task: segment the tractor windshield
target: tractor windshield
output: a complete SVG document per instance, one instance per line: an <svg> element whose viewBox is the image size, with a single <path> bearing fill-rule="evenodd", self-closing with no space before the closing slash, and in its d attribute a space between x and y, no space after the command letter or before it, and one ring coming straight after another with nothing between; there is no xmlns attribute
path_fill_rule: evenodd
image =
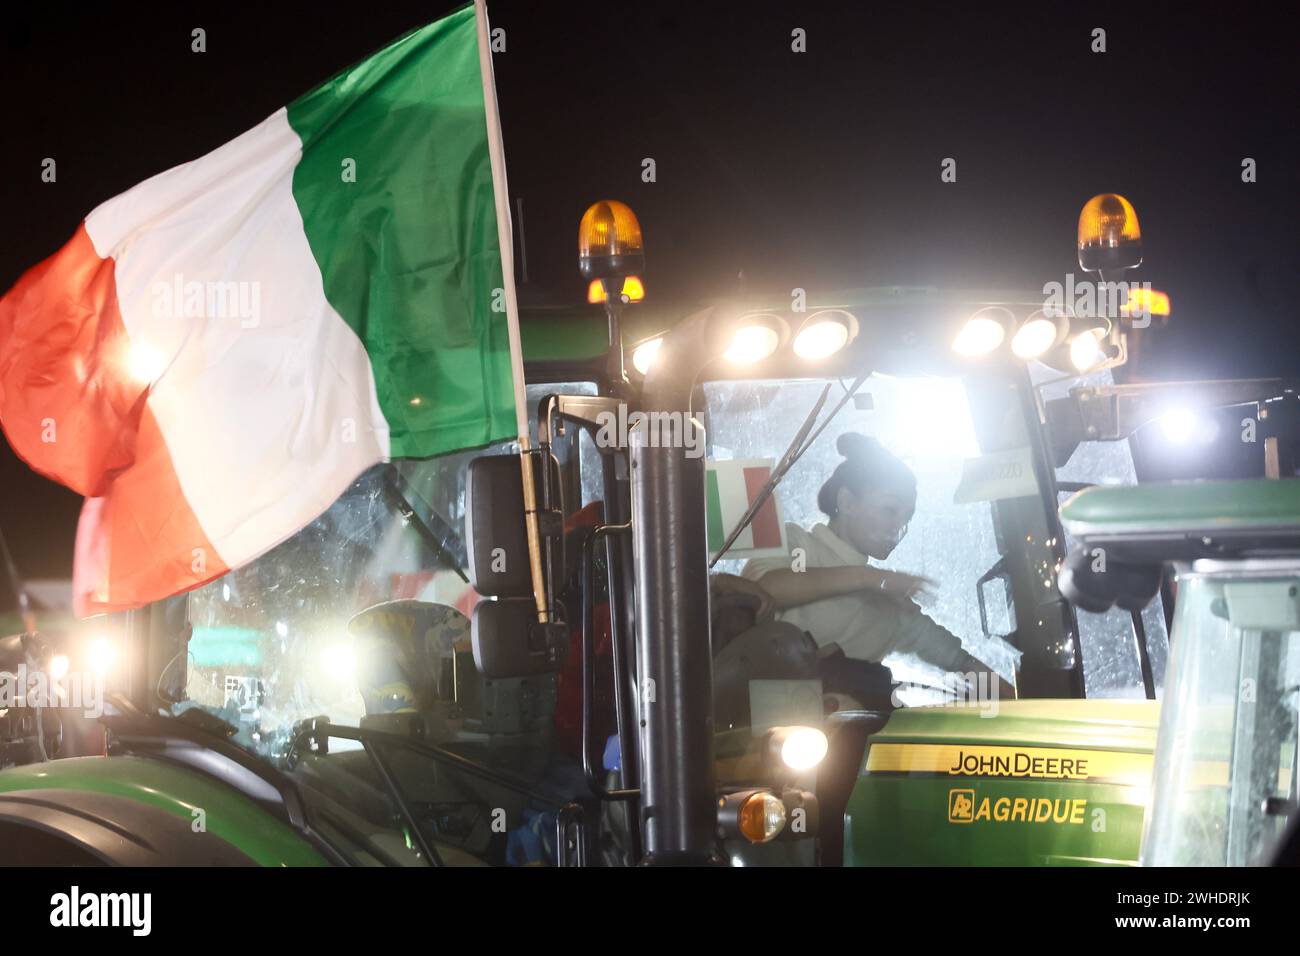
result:
<svg viewBox="0 0 1300 956"><path fill-rule="evenodd" d="M353 846L360 859L389 863L421 862L416 849L423 835L445 862L543 862L550 858L555 813L582 775L562 718L557 674L487 682L478 676L469 642L469 617L478 596L467 580L464 521L466 468L475 456L515 451L513 442L487 449L375 466L361 475L320 518L258 560L190 594L186 697L175 709L203 708L238 729L233 740L295 776L340 845ZM567 517L602 497L598 454L587 435L575 429L554 449L561 463ZM312 719L412 736L412 721L420 722L415 738L446 753L443 762L386 738L382 746L353 737L330 737L324 749L294 750L295 728ZM531 408L547 393L594 394L595 384L587 382L529 386ZM379 605L379 636L358 629L356 615ZM422 832L410 833L392 783Z"/></svg>
<svg viewBox="0 0 1300 956"><path fill-rule="evenodd" d="M1052 546L1045 503L1040 495L1016 388L1004 382L969 382L957 377L901 378L872 375L775 490L776 516L760 517L718 564L717 570L739 574L747 558L786 554L786 522L808 531L828 519L818 509L817 491L840 461L835 438L848 430L873 436L911 468L917 478L917 506L905 535L883 566L933 579L936 593L922 610L959 639L968 652L1010 680L1030 629L1060 628L1059 620L1039 613L1039 604L1053 597ZM809 380L715 381L705 385L710 446L710 495L719 500L718 515L727 516L729 487L742 494L755 471L761 476L779 459L827 383ZM917 685L900 694L907 703L933 702L943 673L910 653L885 658L896 679ZM822 418L848 388L847 383L834 382ZM834 639L833 635L813 635L822 644Z"/></svg>

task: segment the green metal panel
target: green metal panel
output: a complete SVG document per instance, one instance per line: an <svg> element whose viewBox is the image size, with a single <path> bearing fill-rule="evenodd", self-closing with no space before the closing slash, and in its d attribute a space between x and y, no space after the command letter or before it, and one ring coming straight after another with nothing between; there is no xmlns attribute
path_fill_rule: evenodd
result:
<svg viewBox="0 0 1300 956"><path fill-rule="evenodd" d="M538 310L525 313L520 325L521 346L525 362L568 361L579 361L604 355L608 350L608 329L603 311L592 305L584 315L574 310Z"/></svg>
<svg viewBox="0 0 1300 956"><path fill-rule="evenodd" d="M146 803L193 821L195 809L203 810L207 831L235 846L261 866L325 866L329 863L298 833L237 791L204 775L161 761L131 756L67 758L0 771L0 792L43 789L88 791L124 797Z"/></svg>
<svg viewBox="0 0 1300 956"><path fill-rule="evenodd" d="M1300 528L1300 479L1253 479L1247 480L1160 483L1135 486L1099 486L1086 489L1071 497L1061 508L1061 517L1066 529L1078 537L1093 534L1174 531L1289 529Z"/></svg>
<svg viewBox="0 0 1300 956"><path fill-rule="evenodd" d="M1096 700L1006 701L993 710L978 706L902 709L869 742L860 776L845 814L845 863L851 865L1136 865L1150 784L1158 714L1157 702Z"/></svg>

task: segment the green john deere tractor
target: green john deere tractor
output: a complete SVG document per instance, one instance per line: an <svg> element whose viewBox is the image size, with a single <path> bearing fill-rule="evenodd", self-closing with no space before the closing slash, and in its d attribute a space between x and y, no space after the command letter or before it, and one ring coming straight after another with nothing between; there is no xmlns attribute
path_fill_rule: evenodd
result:
<svg viewBox="0 0 1300 956"><path fill-rule="evenodd" d="M1239 798L1206 792L1195 815L1185 811L1195 772L1168 753L1182 724L1193 730L1211 716L1184 704L1180 681L1210 678L1185 662L1197 642L1175 637L1172 665L1166 618L1172 591L1163 562L1185 560L1180 552L1112 552L1088 503L1108 495L1141 495L1127 439L1168 403L1269 405L1291 397L1284 382L1202 383L1157 387L1114 384L1134 330L1133 314L1099 319L1046 309L1040 292L941 292L922 288L850 290L781 301L717 303L682 319L655 313L638 282L591 254L583 258L605 310L524 309L522 331L538 457L538 510L549 622L538 623L516 447L396 462L365 472L318 520L259 560L188 594L107 619L85 621L61 637L29 632L0 641L0 671L25 672L28 691L0 717L0 862L404 865L1135 864L1145 828L1155 863L1187 850L1192 828L1222 824L1271 774L1290 773L1264 759L1239 771L1233 758L1222 767L1230 791L1244 772ZM1016 700L971 696L931 665L892 655L896 709L860 710L823 692L808 635L755 628L753 600L715 585L753 557L783 553L785 521L807 526L815 520L815 488L835 460L833 437L864 430L906 459L917 476L920 500L907 536L886 564L938 583L926 613L1015 689ZM1239 658L1276 678L1274 662L1249 635L1283 634L1286 603L1243 612L1238 591ZM1235 744L1243 710L1212 713L1224 723L1213 747ZM1079 555L1104 548L1108 571L1079 566ZM1179 628L1194 631L1192 603L1178 600ZM1158 734L1158 690L1171 705ZM616 249L604 250L609 264L635 259Z"/></svg>

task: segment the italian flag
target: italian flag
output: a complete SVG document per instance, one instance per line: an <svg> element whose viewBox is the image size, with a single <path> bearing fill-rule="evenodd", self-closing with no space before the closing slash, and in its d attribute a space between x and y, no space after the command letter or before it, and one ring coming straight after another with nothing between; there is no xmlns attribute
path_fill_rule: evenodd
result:
<svg viewBox="0 0 1300 956"><path fill-rule="evenodd" d="M365 468L393 457L430 456L518 435L513 372L522 380L517 343L508 218L485 15L480 2L411 33L303 96L239 137L199 159L162 173L94 209L62 249L24 275L0 303L0 420L11 445L33 468L85 495L73 579L79 615L133 607L198 586L278 545L325 510Z"/></svg>
<svg viewBox="0 0 1300 956"><path fill-rule="evenodd" d="M770 477L774 462L770 459L747 460L709 460L706 467L706 517L708 548L711 556L716 555L728 535L745 515ZM768 556L785 553L784 527L780 518L776 496L771 494L758 510L749 524L740 534L726 556L730 558Z"/></svg>

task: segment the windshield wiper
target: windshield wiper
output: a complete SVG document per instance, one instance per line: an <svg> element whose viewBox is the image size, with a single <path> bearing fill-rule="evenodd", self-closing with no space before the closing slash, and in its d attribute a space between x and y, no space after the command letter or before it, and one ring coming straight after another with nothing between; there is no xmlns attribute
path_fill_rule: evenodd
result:
<svg viewBox="0 0 1300 956"><path fill-rule="evenodd" d="M466 584L470 582L458 559L427 523L415 512L404 492L405 480L395 467L389 467L382 482L382 489L385 496L404 521L413 528L424 542L434 553L435 558L444 566L454 571ZM454 531L430 506L430 517L442 525L447 541L455 538Z"/></svg>
<svg viewBox="0 0 1300 956"><path fill-rule="evenodd" d="M748 526L774 492L786 473L813 444L826 427L866 381L867 375L860 375L821 424L808 436L811 429L825 403L831 387L828 383L795 435L785 453L772 469L769 478L756 495L754 500L725 540L722 546L710 562L709 567L713 568Z"/></svg>

